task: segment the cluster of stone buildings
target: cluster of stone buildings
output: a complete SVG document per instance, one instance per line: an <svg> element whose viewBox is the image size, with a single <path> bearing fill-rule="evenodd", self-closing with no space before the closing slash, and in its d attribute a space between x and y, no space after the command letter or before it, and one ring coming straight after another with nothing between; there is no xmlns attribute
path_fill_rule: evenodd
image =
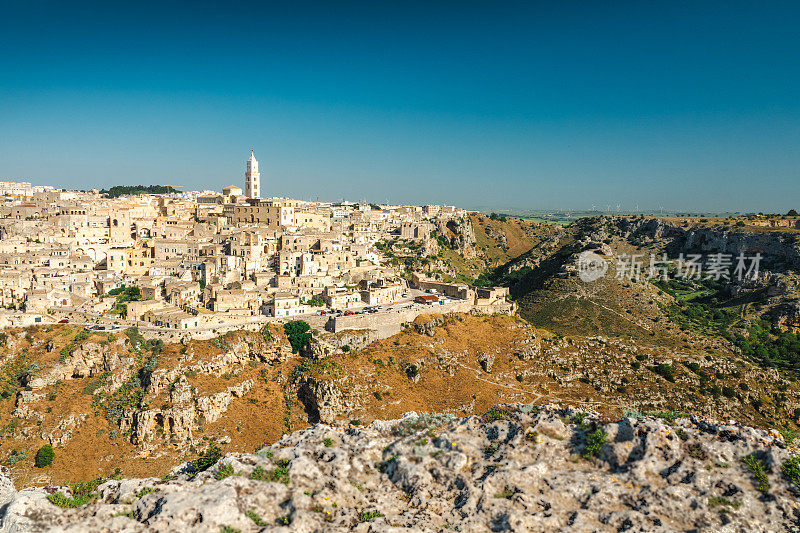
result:
<svg viewBox="0 0 800 533"><path fill-rule="evenodd" d="M146 322L157 328L190 329L260 315L290 317L316 311L317 306L338 309L389 304L400 299L405 283L386 262L374 245L377 241L398 238L428 242L433 228L444 220L465 216L463 211L449 206L375 206L343 203L309 202L280 198L262 198L258 163L253 153L246 164L245 189L231 185L220 192L208 191L161 195L133 195L107 199L97 191L86 192L61 190L18 183L0 183L0 301L6 321L58 318L60 312L79 312L88 317L115 316L118 320ZM138 288L138 294L131 298L121 287Z"/></svg>

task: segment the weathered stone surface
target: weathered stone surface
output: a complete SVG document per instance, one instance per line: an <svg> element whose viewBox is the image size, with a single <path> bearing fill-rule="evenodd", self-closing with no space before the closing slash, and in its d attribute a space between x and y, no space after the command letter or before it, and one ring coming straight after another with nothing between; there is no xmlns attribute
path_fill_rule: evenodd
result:
<svg viewBox="0 0 800 533"><path fill-rule="evenodd" d="M494 364L495 358L494 354L482 353L478 355L478 361L483 371L487 373L491 373Z"/></svg>
<svg viewBox="0 0 800 533"><path fill-rule="evenodd" d="M186 466L176 467L173 478L109 481L99 487L96 502L78 509L62 509L46 501L47 494L67 488L33 488L15 492L7 469L0 467L0 531L218 531L227 526L246 532L262 530L246 513L256 514L269 530L300 531L438 531L457 527L464 531L671 531L694 530L731 531L798 531L798 489L780 474L780 464L791 456L779 434L700 419L678 419L672 426L654 418L627 418L615 423L602 423L591 413L575 417L578 412L570 408L525 406L500 412L500 416L437 420L445 426L429 426L434 417L404 416L402 430L396 421L377 421L365 428L344 430L319 424L285 437L257 454L229 454L222 459L237 475L217 476L219 465L189 481ZM754 453L765 460L770 487L762 494L741 459ZM595 456L583 457L589 432L601 428L608 437ZM251 478L258 467L261 479L277 476L277 482ZM283 461L287 462L286 477L279 473ZM141 494L145 486L155 491Z"/></svg>
<svg viewBox="0 0 800 533"><path fill-rule="evenodd" d="M343 393L337 385L331 381L318 379L312 376L304 376L298 381L297 390L298 397L304 406L309 418L309 422L314 423L320 422L325 423L333 423L336 418L345 408Z"/></svg>
<svg viewBox="0 0 800 533"><path fill-rule="evenodd" d="M314 336L307 345L301 349L301 355L304 357L317 360L339 351L338 349L326 341L318 337Z"/></svg>
<svg viewBox="0 0 800 533"><path fill-rule="evenodd" d="M61 446L71 439L73 433L83 424L88 415L85 413L79 415L71 414L64 418L50 431L42 432L40 436L54 446Z"/></svg>
<svg viewBox="0 0 800 533"><path fill-rule="evenodd" d="M196 400L198 413L208 422L213 422L219 419L224 413L231 401L235 398L239 398L252 388L254 384L253 380L247 380L229 388L225 391L208 396L199 398Z"/></svg>
<svg viewBox="0 0 800 533"><path fill-rule="evenodd" d="M435 317L424 321L422 320L412 323L414 328L419 334L433 337L435 334L436 327L441 326L445 320L441 317Z"/></svg>

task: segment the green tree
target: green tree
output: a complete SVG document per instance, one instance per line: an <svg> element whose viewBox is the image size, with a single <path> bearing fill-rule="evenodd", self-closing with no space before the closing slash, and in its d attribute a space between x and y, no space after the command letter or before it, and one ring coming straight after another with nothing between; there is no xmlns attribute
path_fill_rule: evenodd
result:
<svg viewBox="0 0 800 533"><path fill-rule="evenodd" d="M309 344L312 337L309 324L301 320L296 320L285 323L284 325L284 331L292 347L293 353L298 353L301 349Z"/></svg>

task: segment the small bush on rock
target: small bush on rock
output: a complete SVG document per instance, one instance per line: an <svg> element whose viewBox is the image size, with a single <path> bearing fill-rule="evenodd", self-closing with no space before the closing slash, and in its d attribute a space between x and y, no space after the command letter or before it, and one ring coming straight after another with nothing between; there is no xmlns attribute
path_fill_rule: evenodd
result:
<svg viewBox="0 0 800 533"><path fill-rule="evenodd" d="M195 478L199 473L208 469L219 461L222 456L222 452L218 445L214 442L212 442L202 455L188 465L189 467L188 477L190 480Z"/></svg>
<svg viewBox="0 0 800 533"><path fill-rule="evenodd" d="M361 523L369 521L375 518L384 516L378 511L369 511L365 512L359 512L358 519Z"/></svg>
<svg viewBox="0 0 800 533"><path fill-rule="evenodd" d="M792 482L796 487L800 488L800 457L795 456L784 462L781 467L781 470L784 476Z"/></svg>
<svg viewBox="0 0 800 533"><path fill-rule="evenodd" d="M234 469L232 465L228 463L223 463L218 466L215 476L216 480L221 480L231 476L235 474Z"/></svg>
<svg viewBox="0 0 800 533"><path fill-rule="evenodd" d="M756 489L765 493L769 490L770 486L765 465L760 459L751 454L743 459L745 465L758 483Z"/></svg>
<svg viewBox="0 0 800 533"><path fill-rule="evenodd" d="M607 438L607 434L603 430L599 428L587 435L587 442L581 455L583 458L588 459L597 456L605 443Z"/></svg>
<svg viewBox="0 0 800 533"><path fill-rule="evenodd" d="M499 408L495 406L485 413L482 416L483 421L489 423L496 421L503 420L509 417L506 411Z"/></svg>
<svg viewBox="0 0 800 533"><path fill-rule="evenodd" d="M267 522L262 519L255 511L251 510L247 510L245 513L247 517L251 519L254 523L256 525L260 527L268 526Z"/></svg>
<svg viewBox="0 0 800 533"><path fill-rule="evenodd" d="M711 497L708 501L709 508L715 508L723 506L730 507L737 509L742 505L741 501L734 500L730 500L726 498L722 497Z"/></svg>

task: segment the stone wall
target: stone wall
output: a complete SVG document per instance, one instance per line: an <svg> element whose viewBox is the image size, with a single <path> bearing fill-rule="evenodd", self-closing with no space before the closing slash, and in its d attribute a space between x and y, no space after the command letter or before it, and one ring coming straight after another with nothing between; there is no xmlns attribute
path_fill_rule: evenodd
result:
<svg viewBox="0 0 800 533"><path fill-rule="evenodd" d="M330 317L325 325L326 330L333 333L337 333L348 330L374 330L374 340L387 338L400 332L403 328L403 324L413 322L416 317L423 314L439 313L443 314L450 313L506 314L514 314L515 306L511 303L503 301L497 301L487 305L476 306L467 301L458 301L399 310L385 311L374 314Z"/></svg>

